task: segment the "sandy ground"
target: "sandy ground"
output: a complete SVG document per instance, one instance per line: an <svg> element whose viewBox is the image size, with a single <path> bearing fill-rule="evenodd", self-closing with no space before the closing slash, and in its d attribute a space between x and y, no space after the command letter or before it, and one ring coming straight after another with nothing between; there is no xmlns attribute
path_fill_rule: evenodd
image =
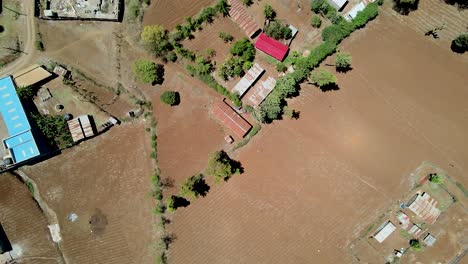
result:
<svg viewBox="0 0 468 264"><path fill-rule="evenodd" d="M154 237L153 223L155 222L151 213L154 203L149 195L150 189L150 183L149 178L152 171L152 164L149 158L150 148L149 135L145 132L143 123L127 124L112 128L109 132L84 142L66 151L60 155L31 167L23 169L37 184L45 201L57 214L63 237L62 248L65 259L70 263L116 263L116 261L124 263L151 263ZM74 222L68 221L68 215L75 212L79 218Z"/></svg>
<svg viewBox="0 0 468 264"><path fill-rule="evenodd" d="M21 256L16 259L22 263L35 264L60 263L60 255L53 242L47 227L48 223L46 218L37 205L27 187L11 174L6 173L0 175L0 221L12 245L14 252Z"/></svg>
<svg viewBox="0 0 468 264"><path fill-rule="evenodd" d="M175 214L170 230L178 236L171 249L170 262L177 263L347 263L352 261L346 249L351 240L396 199L411 187L408 176L424 159L437 164L466 185L467 148L465 136L468 131L466 104L463 99L468 97L466 70L468 66L466 55L460 56L418 34L404 24L396 22L391 15L383 14L364 30L356 33L341 46L353 55L353 71L338 75L340 90L324 93L311 85L303 85L300 97L291 101L291 106L300 112L300 119L296 121L285 120L263 128L248 146L237 153L247 173L232 178L228 183L212 188L206 198L200 199Z"/></svg>

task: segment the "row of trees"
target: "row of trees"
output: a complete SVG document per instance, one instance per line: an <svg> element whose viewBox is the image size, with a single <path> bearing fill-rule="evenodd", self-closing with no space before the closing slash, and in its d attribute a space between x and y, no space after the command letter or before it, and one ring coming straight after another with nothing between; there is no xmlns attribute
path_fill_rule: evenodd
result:
<svg viewBox="0 0 468 264"><path fill-rule="evenodd" d="M284 39L291 39L292 35L292 31L291 30L287 25L283 25L279 20L276 19L272 21L265 27L264 31L268 36L272 37L277 40Z"/></svg>
<svg viewBox="0 0 468 264"><path fill-rule="evenodd" d="M230 49L231 56L229 56L221 66L218 72L218 76L227 81L229 77L242 76L246 73L244 72L248 70L252 67L255 56L255 49L253 45L246 37L234 43Z"/></svg>

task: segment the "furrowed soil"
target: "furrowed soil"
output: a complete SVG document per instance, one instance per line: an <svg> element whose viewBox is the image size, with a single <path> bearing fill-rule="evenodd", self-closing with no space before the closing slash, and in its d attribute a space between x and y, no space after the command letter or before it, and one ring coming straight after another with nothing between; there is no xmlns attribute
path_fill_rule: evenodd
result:
<svg viewBox="0 0 468 264"><path fill-rule="evenodd" d="M214 0L199 0L195 1L177 0L155 0L151 1L151 5L146 9L143 22L144 25L161 25L170 31L177 24L183 23L185 17L190 16L196 15L200 10L214 3Z"/></svg>
<svg viewBox="0 0 468 264"><path fill-rule="evenodd" d="M61 259L60 254L54 244L47 228L48 222L46 218L34 200L26 185L21 182L9 173L0 174L0 221L7 236L10 241L13 248L13 255L18 255L17 260L21 263L36 264L57 263L61 263Z"/></svg>
<svg viewBox="0 0 468 264"><path fill-rule="evenodd" d="M65 150L62 154L30 167L26 167L24 171L36 182L45 202L56 212L62 232L62 239L61 246L63 254L68 263L147 263L152 263L153 257L155 236L154 227L155 220L151 213L154 206L154 202L149 194L151 190L150 177L152 173L152 162L149 158L151 145L149 136L145 129L144 123L124 124L112 128L106 133L75 146L71 149ZM75 222L70 221L69 217L74 212L78 217Z"/></svg>
<svg viewBox="0 0 468 264"><path fill-rule="evenodd" d="M342 43L341 49L353 55L353 70L345 74L337 74L340 90L324 92L310 85L303 85L300 96L290 101L290 106L300 112L300 120L284 120L265 126L249 144L233 156L241 161L245 169L245 174L235 176L227 182L212 187L207 197L198 199L186 208L178 209L168 229L178 237L171 246L169 261L173 263L349 263L353 261L347 249L348 244L387 208L412 186L408 175L423 161L429 161L440 166L456 179L467 186L466 167L468 163L468 148L466 137L468 130L468 108L464 99L468 98L467 77L468 62L467 55L453 54L448 47L437 44L414 31L408 24L400 22L387 10L374 21ZM198 167L190 173L185 164L178 169L189 175L198 172ZM161 148L168 143L160 136ZM160 120L159 126L168 126L167 121ZM162 151L160 161L168 158ZM162 172L167 165L161 163ZM332 58L324 63L334 63Z"/></svg>

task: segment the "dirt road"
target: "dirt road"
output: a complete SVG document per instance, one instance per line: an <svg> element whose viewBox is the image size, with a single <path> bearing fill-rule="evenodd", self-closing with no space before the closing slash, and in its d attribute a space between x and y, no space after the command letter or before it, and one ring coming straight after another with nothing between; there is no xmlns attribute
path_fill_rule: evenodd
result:
<svg viewBox="0 0 468 264"><path fill-rule="evenodd" d="M33 58L36 51L34 46L36 31L34 17L34 0L27 0L22 3L22 7L24 19L24 30L25 32L23 42L23 46L24 48L22 54L18 59L4 67L0 69L0 75L14 74L13 73L27 66Z"/></svg>

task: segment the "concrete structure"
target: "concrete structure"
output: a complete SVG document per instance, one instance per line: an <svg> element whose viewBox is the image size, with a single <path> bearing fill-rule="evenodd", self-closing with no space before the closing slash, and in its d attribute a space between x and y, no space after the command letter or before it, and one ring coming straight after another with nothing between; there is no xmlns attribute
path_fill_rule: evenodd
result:
<svg viewBox="0 0 468 264"><path fill-rule="evenodd" d="M338 11L340 11L344 8L348 1L346 0L327 0L328 3L332 6Z"/></svg>
<svg viewBox="0 0 468 264"><path fill-rule="evenodd" d="M436 240L436 238L430 234L428 234L424 237L423 242L428 246L433 246L435 244Z"/></svg>
<svg viewBox="0 0 468 264"><path fill-rule="evenodd" d="M124 0L46 0L47 2L46 6L51 7L43 12L46 18L78 19L101 20L113 20L117 21L119 19L120 11L123 5Z"/></svg>
<svg viewBox="0 0 468 264"><path fill-rule="evenodd" d="M265 99L273 90L276 84L276 79L272 78L273 77L269 77L264 81L260 82L255 88L254 86L254 91L250 96L248 99L254 106L257 106L261 104Z"/></svg>
<svg viewBox="0 0 468 264"><path fill-rule="evenodd" d="M236 92L238 93L241 98L245 93L246 93L248 89L252 87L257 80L264 72L265 71L259 64L255 63L249 70L241 79L235 86L232 90L233 93Z"/></svg>
<svg viewBox="0 0 468 264"><path fill-rule="evenodd" d="M63 67L58 65L54 67L53 72L57 75L64 77L68 77L67 76L69 73L69 71Z"/></svg>
<svg viewBox="0 0 468 264"><path fill-rule="evenodd" d="M46 80L52 76L52 74L46 70L41 66L36 64L35 64L13 74L13 78L17 86L20 87L31 86Z"/></svg>
<svg viewBox="0 0 468 264"><path fill-rule="evenodd" d="M223 123L227 127L233 131L239 138L243 138L250 130L253 127L223 100L220 102L213 105L212 111L213 115Z"/></svg>
<svg viewBox="0 0 468 264"><path fill-rule="evenodd" d="M437 201L431 198L428 193L421 193L417 192L413 197L406 206L410 210L423 220L429 224L434 224L437 219L442 212L437 208Z"/></svg>
<svg viewBox="0 0 468 264"><path fill-rule="evenodd" d="M253 38L260 30L260 28L252 17L248 15L245 9L245 6L238 0L228 0L228 2L231 6L229 13L230 16L233 21L239 25L239 26L245 33L249 38Z"/></svg>
<svg viewBox="0 0 468 264"><path fill-rule="evenodd" d="M374 235L374 238L380 243L381 243L389 236L395 231L396 228L389 220L382 225Z"/></svg>
<svg viewBox="0 0 468 264"><path fill-rule="evenodd" d="M11 76L8 76L0 79L0 112L1 116L0 123L0 136L3 140L3 147L0 151L1 157L3 162L2 167L25 161L40 155L35 139L31 131L31 127L27 116L16 91L16 87Z"/></svg>
<svg viewBox="0 0 468 264"><path fill-rule="evenodd" d="M74 142L77 142L86 138L87 138L91 137L95 135L94 129L89 116L87 115L82 115L78 117L68 121L67 123L72 136Z"/></svg>
<svg viewBox="0 0 468 264"><path fill-rule="evenodd" d="M261 51L267 54L280 61L282 61L285 57L289 49L289 47L278 41L268 36L264 33L261 33L255 44L255 47Z"/></svg>

